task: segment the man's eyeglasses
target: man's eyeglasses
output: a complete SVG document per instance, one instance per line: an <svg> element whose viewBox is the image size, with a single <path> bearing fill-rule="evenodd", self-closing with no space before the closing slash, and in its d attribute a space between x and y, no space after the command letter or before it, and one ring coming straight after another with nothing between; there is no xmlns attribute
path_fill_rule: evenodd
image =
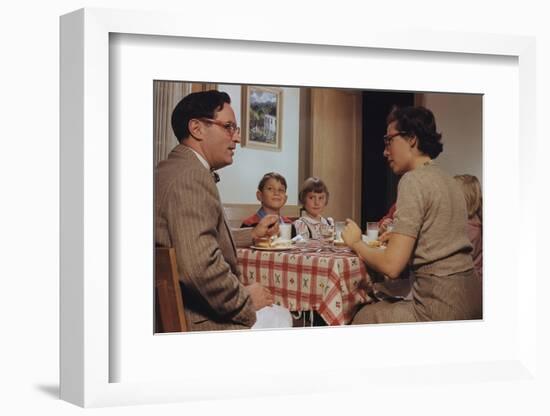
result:
<svg viewBox="0 0 550 416"><path fill-rule="evenodd" d="M219 120L216 120L202 117L198 119L213 124L214 124L223 128L229 133L232 138L235 134L240 134L240 127L238 127L235 123L231 122L223 122Z"/></svg>
<svg viewBox="0 0 550 416"><path fill-rule="evenodd" d="M393 134L388 134L383 136L383 137L385 148L388 148L391 144L394 138L400 135L403 135L407 133L403 131L400 131Z"/></svg>

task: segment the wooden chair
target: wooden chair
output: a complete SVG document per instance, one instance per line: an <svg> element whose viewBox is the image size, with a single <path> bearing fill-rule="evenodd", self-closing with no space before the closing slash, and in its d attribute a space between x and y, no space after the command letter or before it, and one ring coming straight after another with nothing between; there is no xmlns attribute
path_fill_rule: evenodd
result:
<svg viewBox="0 0 550 416"><path fill-rule="evenodd" d="M259 204L224 204L224 210L226 218L228 223L231 228L240 228L243 220L253 214L258 210Z"/></svg>
<svg viewBox="0 0 550 416"><path fill-rule="evenodd" d="M175 249L173 248L156 247L155 252L155 295L156 306L155 310L156 314L156 332L185 332L188 330L184 312L184 305L178 276Z"/></svg>

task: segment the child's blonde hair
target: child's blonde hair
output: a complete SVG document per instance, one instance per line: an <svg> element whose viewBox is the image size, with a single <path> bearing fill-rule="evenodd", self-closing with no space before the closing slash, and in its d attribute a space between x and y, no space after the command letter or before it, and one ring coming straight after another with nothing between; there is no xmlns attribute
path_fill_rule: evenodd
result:
<svg viewBox="0 0 550 416"><path fill-rule="evenodd" d="M477 214L480 220L482 220L482 195L480 183L476 176L465 174L453 176L461 184L463 192L465 197L467 208L468 213L468 217L471 218Z"/></svg>

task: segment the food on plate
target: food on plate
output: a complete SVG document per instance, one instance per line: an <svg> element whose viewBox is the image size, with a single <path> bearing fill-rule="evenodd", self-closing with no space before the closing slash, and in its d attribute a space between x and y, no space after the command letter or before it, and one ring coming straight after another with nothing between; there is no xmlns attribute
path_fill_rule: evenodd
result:
<svg viewBox="0 0 550 416"><path fill-rule="evenodd" d="M254 243L255 246L261 248L271 248L272 246L272 239L270 238L258 238L260 239L256 239Z"/></svg>
<svg viewBox="0 0 550 416"><path fill-rule="evenodd" d="M260 238L255 240L254 246L258 248L290 248L292 245L292 240L282 239L264 238Z"/></svg>
<svg viewBox="0 0 550 416"><path fill-rule="evenodd" d="M336 239L338 240L334 240L334 245L337 246L344 246L346 245L344 241L342 240L344 239Z"/></svg>
<svg viewBox="0 0 550 416"><path fill-rule="evenodd" d="M366 244L370 247L380 247L382 246L382 242L378 240L371 240L366 242Z"/></svg>
<svg viewBox="0 0 550 416"><path fill-rule="evenodd" d="M292 242L291 240L283 239L279 239L272 241L271 246L271 247L278 248L288 248L292 246Z"/></svg>

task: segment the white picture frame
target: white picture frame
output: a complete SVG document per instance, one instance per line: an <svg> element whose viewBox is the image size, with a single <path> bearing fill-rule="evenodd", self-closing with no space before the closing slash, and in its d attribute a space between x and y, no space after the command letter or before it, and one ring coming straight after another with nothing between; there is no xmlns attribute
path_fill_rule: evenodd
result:
<svg viewBox="0 0 550 416"><path fill-rule="evenodd" d="M61 305L61 367L60 394L62 399L86 407L284 394L317 393L370 389L381 394L398 376L401 389L409 389L423 383L472 383L505 382L537 389L543 381L537 369L536 271L535 228L528 226L528 215L536 194L532 178L535 167L528 155L534 149L518 146L519 142L535 135L535 41L531 37L462 33L401 32L396 28L385 30L366 29L360 34L344 30L328 39L322 27L313 27L298 40L289 32L254 31L245 37L222 27L209 28L175 13L130 12L101 9L83 9L64 16L61 20ZM447 61L465 55L473 64L483 56L508 57L512 62L519 91L518 104L503 139L514 147L514 151L504 151L501 156L508 165L491 160L489 165L511 182L509 212L519 219L523 232L517 239L517 254L510 257L510 267L504 270L489 258L484 277L504 272L502 277L517 285L520 268L523 282L515 287L507 314L514 319L507 339L513 343L495 352L493 360L465 345L471 352L455 362L441 351L434 351L432 359L403 357L377 363L359 359L354 362L344 353L335 361L317 367L318 351L310 348L299 364L272 356L277 368L237 364L216 358L185 373L174 371L173 377L165 378L149 373L127 378L113 369L125 355L113 347L113 339L142 348L125 340L127 328L112 323L121 306L113 303L113 294L121 290L109 278L124 266L125 254L110 251L114 230L122 220L113 204L122 202L110 183L121 173L116 163L118 149L109 140L120 126L120 120L110 120L110 95L114 80L110 78L110 37L119 33L144 37L164 37L168 43L178 39L209 39L215 49L217 43L240 42L241 46L264 42L273 43L281 53L305 47L317 53L397 53L407 57L433 52L429 59ZM482 336L487 329L505 333L504 323L495 312L505 311L500 303L497 308L487 310L482 324L465 327L464 323L338 328L309 331L269 331L223 334L224 354L238 354L244 344L250 347L250 358L258 348L280 348L280 356L292 361L290 345L323 345L334 352L342 345L371 345L379 351L394 351L388 341L396 332L404 339L418 339L424 346L436 330L452 338L463 332ZM154 337L155 347L170 348L184 339L189 348L203 348L215 354L220 334L194 334ZM486 211L496 210L493 186L498 183L496 175L485 175ZM488 111L484 125L489 147L496 115ZM266 84L265 79L232 79L226 82ZM397 82L388 75L380 80L380 88L395 86ZM486 230L497 230L502 217L486 221ZM487 277L488 294L495 296L495 287ZM332 79L327 86L346 86ZM301 85L321 82L314 77ZM137 323L137 334L148 325ZM322 382L328 375L332 383ZM145 259L145 273L150 265Z"/></svg>

